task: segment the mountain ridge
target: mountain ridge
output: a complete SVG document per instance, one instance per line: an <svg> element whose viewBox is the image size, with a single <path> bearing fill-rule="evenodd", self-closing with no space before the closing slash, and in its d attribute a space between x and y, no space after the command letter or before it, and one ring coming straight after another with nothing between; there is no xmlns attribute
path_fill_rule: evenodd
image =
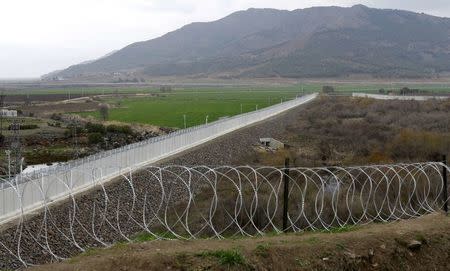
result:
<svg viewBox="0 0 450 271"><path fill-rule="evenodd" d="M211 22L192 23L154 39L131 44L113 54L90 63L75 65L58 73L58 76L73 78L96 75L124 74L154 77L159 76L194 76L259 77L339 77L354 74L369 74L374 77L435 77L450 70L450 19L400 10L386 9L374 9L359 4L349 8L337 7L316 7L292 10L262 9L251 9L235 12L221 19Z"/></svg>

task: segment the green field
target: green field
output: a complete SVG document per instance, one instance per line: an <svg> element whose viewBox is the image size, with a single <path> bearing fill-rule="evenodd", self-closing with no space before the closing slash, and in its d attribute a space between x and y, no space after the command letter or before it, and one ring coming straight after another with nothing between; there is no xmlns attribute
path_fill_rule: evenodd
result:
<svg viewBox="0 0 450 271"><path fill-rule="evenodd" d="M159 97L150 97L115 99L110 99L105 102L120 107L109 110L109 120L122 121L120 122L150 124L160 126L184 128L184 115L186 115L186 126L189 127L205 123L207 115L209 123L223 117L232 116L262 108L279 103L283 100L293 99L300 94L298 91L287 90L275 91L262 90L254 91L237 91L233 90L221 91L201 90L203 91L179 91L171 93L159 94ZM78 113L83 116L89 116L100 117L98 112Z"/></svg>
<svg viewBox="0 0 450 271"><path fill-rule="evenodd" d="M422 83L401 83L397 82L391 83L376 83L378 84L359 82L361 83L344 83L340 82L336 83L325 82L323 83L307 83L297 84L279 87L269 86L232 86L214 87L196 87L176 88L176 92L187 92L192 93L197 91L204 92L220 92L225 91L236 92L252 90L253 91L286 91L299 92L304 91L308 92L317 91L321 89L323 85L330 85L334 87L337 92L377 92L381 88L388 90L398 90L403 87L415 88L437 93L446 93L450 92L450 85L447 83L420 84ZM7 90L4 94L8 95L86 95L95 95L106 94L127 93L131 94L136 93L159 93L159 87L142 85L142 86L135 85L135 86L99 87L65 87Z"/></svg>
<svg viewBox="0 0 450 271"><path fill-rule="evenodd" d="M270 88L248 88L240 87L216 88L182 89L178 88L168 93L162 93L156 89L141 90L127 89L128 93L135 91L142 93L154 93L158 97L122 98L112 98L104 101L118 108L110 109L109 120L133 123L151 124L158 126L184 128L184 115L186 115L186 127L204 124L208 115L208 122L214 121L222 117L231 116L259 109L281 102L281 99L286 100L291 99L303 94L321 91L322 85L316 84L305 84L284 87ZM400 90L399 86L374 85L337 85L335 90L342 93L349 92L378 92L379 88ZM449 92L450 88L436 86L427 88L423 85L420 89ZM92 116L96 118L100 117L99 112L78 113L83 116Z"/></svg>

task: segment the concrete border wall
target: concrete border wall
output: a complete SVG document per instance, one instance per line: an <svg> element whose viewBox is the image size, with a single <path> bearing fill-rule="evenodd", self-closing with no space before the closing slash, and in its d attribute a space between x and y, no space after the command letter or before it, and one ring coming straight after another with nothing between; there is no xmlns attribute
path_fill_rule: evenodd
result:
<svg viewBox="0 0 450 271"><path fill-rule="evenodd" d="M449 99L450 97L448 96L409 96L389 95L376 94L358 93L353 93L352 96L354 97L371 98L381 100L409 100L424 101L434 99L442 100Z"/></svg>
<svg viewBox="0 0 450 271"><path fill-rule="evenodd" d="M114 178L176 154L241 128L261 121L311 101L316 98L318 94L312 94L279 104L255 111L220 120L215 122L178 131L171 134L158 137L94 155L81 159L72 161L66 164L55 166L23 175L18 176L13 180L8 180L0 185L0 225L23 215L40 209L46 204L64 199L70 196L90 189L101 183L109 181Z"/></svg>

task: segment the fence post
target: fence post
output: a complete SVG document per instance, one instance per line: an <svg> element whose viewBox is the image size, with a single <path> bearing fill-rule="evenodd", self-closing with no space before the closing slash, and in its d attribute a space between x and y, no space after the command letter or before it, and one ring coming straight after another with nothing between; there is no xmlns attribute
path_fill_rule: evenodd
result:
<svg viewBox="0 0 450 271"><path fill-rule="evenodd" d="M443 155L443 164L442 171L443 189L443 194L444 204L443 209L446 214L448 214L448 189L447 170L447 159L446 155Z"/></svg>
<svg viewBox="0 0 450 271"><path fill-rule="evenodd" d="M283 199L283 232L287 232L288 224L288 211L289 201L288 203L289 197L289 166L290 162L289 158L285 158L285 167L283 177L284 188Z"/></svg>

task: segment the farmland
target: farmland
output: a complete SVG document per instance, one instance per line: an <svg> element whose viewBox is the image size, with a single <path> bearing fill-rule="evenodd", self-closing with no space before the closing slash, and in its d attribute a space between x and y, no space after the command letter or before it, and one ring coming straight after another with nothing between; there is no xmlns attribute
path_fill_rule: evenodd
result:
<svg viewBox="0 0 450 271"><path fill-rule="evenodd" d="M184 128L184 114L186 117L186 126L189 127L205 123L208 116L208 121L214 121L220 118L256 110L294 98L299 95L299 91L273 91L264 90L260 91L185 91L170 93L139 97L115 98L106 99L105 102L111 105L109 116L109 120L131 123L138 123L149 124L161 126ZM83 116L92 116L98 118L100 117L98 112L88 112L80 114Z"/></svg>
<svg viewBox="0 0 450 271"><path fill-rule="evenodd" d="M305 93L320 91L322 86L317 84L306 84L285 87L245 88L241 87L231 88L218 88L178 89L168 93L162 93L158 90L151 89L140 92L143 96L134 97L130 95L110 95L102 101L110 105L109 120L131 123L138 123L179 128L185 128L184 118L186 117L186 128L205 123L208 116L208 121L214 121L222 117L227 117L259 109L294 98ZM398 90L400 87L377 85L347 85L343 84L335 87L337 93L344 94L354 92L378 92L382 87L386 90ZM429 93L449 93L450 89L444 86L431 86L417 85L412 87L418 88ZM79 114L85 117L89 116L100 119L99 112L83 112ZM133 90L119 91L119 93L133 93Z"/></svg>

